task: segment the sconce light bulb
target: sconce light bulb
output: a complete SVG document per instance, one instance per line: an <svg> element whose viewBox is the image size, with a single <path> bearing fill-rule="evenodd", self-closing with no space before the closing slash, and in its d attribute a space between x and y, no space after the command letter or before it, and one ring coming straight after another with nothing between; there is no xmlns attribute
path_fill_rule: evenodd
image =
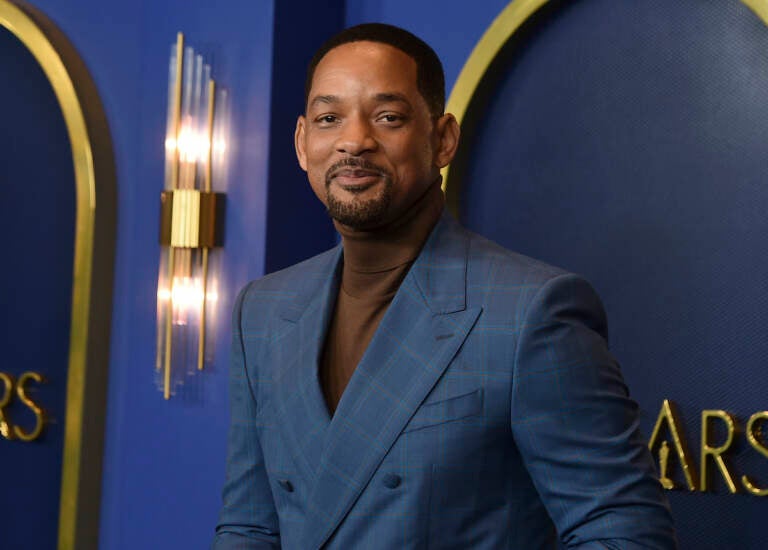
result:
<svg viewBox="0 0 768 550"><path fill-rule="evenodd" d="M210 143L206 136L199 132L196 132L188 126L183 126L180 131L178 137L178 141L172 139L166 140L166 146L168 147L169 140L174 142L170 145L172 152L175 147L178 147L180 161L191 163L207 160Z"/></svg>
<svg viewBox="0 0 768 550"><path fill-rule="evenodd" d="M203 299L203 293L201 281L197 278L189 277L175 277L171 292L171 298L175 306L185 310L189 310L194 308L198 308L202 305Z"/></svg>

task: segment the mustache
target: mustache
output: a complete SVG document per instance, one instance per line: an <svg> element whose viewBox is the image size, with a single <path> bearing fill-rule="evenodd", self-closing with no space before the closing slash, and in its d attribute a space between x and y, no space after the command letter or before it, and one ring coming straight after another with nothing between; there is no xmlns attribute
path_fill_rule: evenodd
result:
<svg viewBox="0 0 768 550"><path fill-rule="evenodd" d="M331 179L337 175L337 173L345 169L353 168L362 169L368 171L374 172L383 177L390 178L389 172L384 168L362 158L348 157L339 160L327 169L325 177L326 186L330 185Z"/></svg>

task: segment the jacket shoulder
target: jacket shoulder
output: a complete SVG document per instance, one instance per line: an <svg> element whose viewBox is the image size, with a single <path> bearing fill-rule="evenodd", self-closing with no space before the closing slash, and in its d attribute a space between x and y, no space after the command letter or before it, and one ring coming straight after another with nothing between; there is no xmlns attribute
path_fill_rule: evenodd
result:
<svg viewBox="0 0 768 550"><path fill-rule="evenodd" d="M465 229L468 240L468 276L470 281L485 280L490 284L534 286L539 286L554 278L573 274L564 269L503 247L497 243L470 231Z"/></svg>
<svg viewBox="0 0 768 550"><path fill-rule="evenodd" d="M467 272L467 296L470 304L482 306L492 323L511 322L516 325L527 319L532 322L530 315L535 315L537 323L556 318L567 312L579 312L581 320L607 339L607 324L605 310L600 298L590 283L580 275L507 249L481 236L470 233Z"/></svg>
<svg viewBox="0 0 768 550"><path fill-rule="evenodd" d="M257 323L259 319L268 320L277 312L306 292L307 288L315 285L326 279L333 270L333 264L339 256L339 246L303 261L250 282L241 289L234 307L241 310L240 315L243 320Z"/></svg>
<svg viewBox="0 0 768 550"><path fill-rule="evenodd" d="M307 283L308 279L316 278L325 273L329 265L336 257L339 247L335 247L326 251L288 267L249 282L243 289L246 295L246 301L254 297L258 297L260 293L268 293L272 291L284 291L297 290Z"/></svg>

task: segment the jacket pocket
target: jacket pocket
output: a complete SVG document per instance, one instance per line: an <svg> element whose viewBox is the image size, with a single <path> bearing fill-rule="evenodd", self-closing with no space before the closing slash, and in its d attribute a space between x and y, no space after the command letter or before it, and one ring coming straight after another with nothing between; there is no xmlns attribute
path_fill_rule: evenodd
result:
<svg viewBox="0 0 768 550"><path fill-rule="evenodd" d="M438 401L424 403L416 412L404 429L404 433L480 415L483 408L483 390L480 388L473 391Z"/></svg>

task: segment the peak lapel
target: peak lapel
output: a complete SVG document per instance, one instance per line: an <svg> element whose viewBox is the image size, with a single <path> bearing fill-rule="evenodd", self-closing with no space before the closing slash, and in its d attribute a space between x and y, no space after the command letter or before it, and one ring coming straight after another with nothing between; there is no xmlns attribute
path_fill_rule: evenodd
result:
<svg viewBox="0 0 768 550"><path fill-rule="evenodd" d="M466 309L466 294L467 234L453 221L444 217L438 224L392 302L343 395L327 432L316 484L309 501L303 537L306 548L316 549L323 545L346 515L411 417L441 376L460 347L480 312L479 308Z"/></svg>
<svg viewBox="0 0 768 550"><path fill-rule="evenodd" d="M276 355L275 361L279 366L279 373L275 378L271 401L275 428L282 433L287 451L299 467L304 478L310 480L314 479L327 429L330 419L318 378L318 363L327 326L333 309L338 287L338 274L341 247L328 254L327 259L302 274L303 285L295 299L288 303L280 313L280 326L276 336L277 343L271 347Z"/></svg>

